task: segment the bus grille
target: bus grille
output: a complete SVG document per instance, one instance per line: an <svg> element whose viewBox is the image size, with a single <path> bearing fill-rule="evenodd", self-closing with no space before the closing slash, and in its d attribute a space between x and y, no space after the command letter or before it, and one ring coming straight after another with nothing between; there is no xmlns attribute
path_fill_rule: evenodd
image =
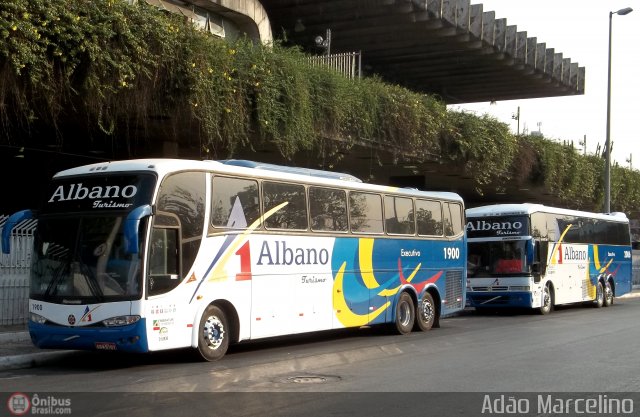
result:
<svg viewBox="0 0 640 417"><path fill-rule="evenodd" d="M452 309L459 308L463 308L463 300L462 293L463 289L462 276L462 271L447 271L446 276L445 303L446 307Z"/></svg>
<svg viewBox="0 0 640 417"><path fill-rule="evenodd" d="M510 287L506 286L474 286L470 288L473 291L481 292L500 291L508 291Z"/></svg>
<svg viewBox="0 0 640 417"><path fill-rule="evenodd" d="M479 304L485 304L486 306L497 305L507 305L511 303L511 295L502 295L498 296L489 294L475 294L471 296L474 303Z"/></svg>

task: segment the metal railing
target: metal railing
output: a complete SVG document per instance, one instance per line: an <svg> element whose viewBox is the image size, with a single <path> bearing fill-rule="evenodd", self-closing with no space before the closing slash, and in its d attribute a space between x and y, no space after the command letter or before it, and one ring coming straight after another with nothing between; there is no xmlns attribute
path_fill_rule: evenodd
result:
<svg viewBox="0 0 640 417"><path fill-rule="evenodd" d="M308 57L309 63L314 67L324 67L332 69L350 79L361 78L361 52L353 52L349 53L345 53L326 55L312 56Z"/></svg>
<svg viewBox="0 0 640 417"><path fill-rule="evenodd" d="M10 238L11 250L9 254L3 254L0 241L0 325L26 324L28 317L28 305L29 277L34 235L37 220L26 220L15 226ZM0 234L7 220L9 216L0 216Z"/></svg>
<svg viewBox="0 0 640 417"><path fill-rule="evenodd" d="M640 250L633 250L632 253L632 269L632 279L633 285L637 285L640 286Z"/></svg>

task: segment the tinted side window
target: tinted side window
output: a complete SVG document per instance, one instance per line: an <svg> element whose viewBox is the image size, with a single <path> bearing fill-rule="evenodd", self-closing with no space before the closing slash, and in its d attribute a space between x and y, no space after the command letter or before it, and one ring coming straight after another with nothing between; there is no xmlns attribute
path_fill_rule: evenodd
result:
<svg viewBox="0 0 640 417"><path fill-rule="evenodd" d="M157 210L151 234L149 266L150 273L148 289L150 295L164 293L176 287L187 274L191 267L199 250L204 228L205 196L205 174L201 172L185 172L169 176L162 182L157 201Z"/></svg>
<svg viewBox="0 0 640 417"><path fill-rule="evenodd" d="M311 228L315 231L337 231L344 232L348 231L347 208L346 192L342 190L314 187L309 187L309 200L311 220Z"/></svg>
<svg viewBox="0 0 640 417"><path fill-rule="evenodd" d="M462 205L455 203L444 203L444 214L445 236L455 236L463 232L463 220Z"/></svg>
<svg viewBox="0 0 640 417"><path fill-rule="evenodd" d="M441 203L437 201L421 200L416 200L416 211L417 229L419 235L442 236L443 234L443 227Z"/></svg>
<svg viewBox="0 0 640 417"><path fill-rule="evenodd" d="M387 233L394 234L413 235L415 232L415 228L413 204L413 200L410 198L397 197L391 196L385 196L385 224Z"/></svg>
<svg viewBox="0 0 640 417"><path fill-rule="evenodd" d="M157 207L159 211L171 213L175 214L180 220L183 238L186 239L202 236L204 227L205 201L205 174L198 172L186 172L169 176L162 183L158 198Z"/></svg>
<svg viewBox="0 0 640 417"><path fill-rule="evenodd" d="M269 217L265 218L265 226L269 229L305 230L308 228L307 221L307 208L305 190L303 185L270 182L265 181L263 184L263 196L265 217L270 210L277 208Z"/></svg>
<svg viewBox="0 0 640 417"><path fill-rule="evenodd" d="M383 233L382 208L382 200L380 195L367 193L355 192L349 193L350 213L351 232L366 233Z"/></svg>
<svg viewBox="0 0 640 417"><path fill-rule="evenodd" d="M216 176L213 178L212 193L211 224L216 227L224 227L238 229L246 228L259 219L260 213L258 186L257 181L248 179L234 178Z"/></svg>

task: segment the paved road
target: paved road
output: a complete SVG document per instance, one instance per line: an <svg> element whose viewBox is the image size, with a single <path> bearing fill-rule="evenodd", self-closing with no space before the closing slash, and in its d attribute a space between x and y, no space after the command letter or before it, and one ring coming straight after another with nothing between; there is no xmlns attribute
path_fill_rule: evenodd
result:
<svg viewBox="0 0 640 417"><path fill-rule="evenodd" d="M73 413L79 415L98 406L105 416L125 413L129 416L192 414L230 416L268 416L385 415L479 415L486 396L514 395L535 403L533 396L543 393L558 395L599 395L622 396L640 408L640 370L637 348L640 337L640 297L617 300L613 307L598 309L580 306L560 309L547 316L528 314L463 315L443 320L443 328L402 336L382 334L371 329L290 338L238 346L220 361L213 363L196 362L184 351L147 355L125 355L94 352L75 352L40 363L38 367L23 369L6 369L0 372L0 390L8 394L17 392L38 393L40 397L54 394L73 403Z"/></svg>

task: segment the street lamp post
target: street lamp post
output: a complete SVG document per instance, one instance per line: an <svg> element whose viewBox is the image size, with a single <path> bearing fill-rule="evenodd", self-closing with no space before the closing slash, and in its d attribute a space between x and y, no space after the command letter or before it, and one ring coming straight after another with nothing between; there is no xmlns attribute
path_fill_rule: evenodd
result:
<svg viewBox="0 0 640 417"><path fill-rule="evenodd" d="M609 11L609 34L608 57L608 74L607 97L606 135L605 146L606 161L605 164L605 189L604 212L608 214L611 210L610 202L611 196L611 149L610 130L611 96L611 62L612 40L612 18L614 14L623 15L629 14L634 9L627 7L613 12Z"/></svg>

